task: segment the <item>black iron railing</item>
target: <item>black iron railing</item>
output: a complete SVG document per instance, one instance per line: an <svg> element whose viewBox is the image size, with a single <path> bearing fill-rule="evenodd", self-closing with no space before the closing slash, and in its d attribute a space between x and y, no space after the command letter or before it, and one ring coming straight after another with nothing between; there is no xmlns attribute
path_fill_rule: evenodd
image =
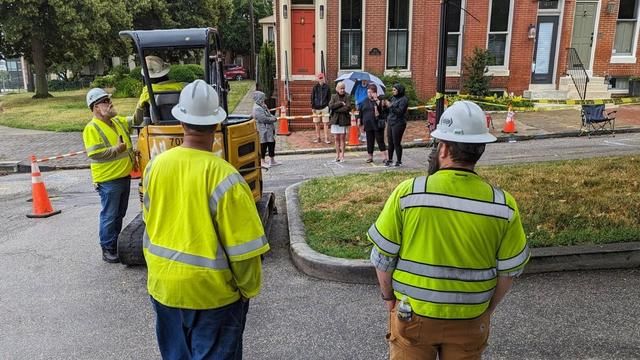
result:
<svg viewBox="0 0 640 360"><path fill-rule="evenodd" d="M324 57L324 53L325 52L321 51L321 59L320 57L321 63L321 73L325 74L326 77L325 61Z"/></svg>
<svg viewBox="0 0 640 360"><path fill-rule="evenodd" d="M567 69L567 73L571 78L573 82L576 87L578 94L581 100L585 100L586 96L587 86L589 82L589 77L579 56L575 48L568 48Z"/></svg>

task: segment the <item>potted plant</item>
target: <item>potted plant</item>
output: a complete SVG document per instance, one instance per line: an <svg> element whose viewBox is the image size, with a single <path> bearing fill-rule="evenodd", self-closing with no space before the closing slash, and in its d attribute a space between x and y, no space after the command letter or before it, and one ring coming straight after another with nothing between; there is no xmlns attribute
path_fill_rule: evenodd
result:
<svg viewBox="0 0 640 360"><path fill-rule="evenodd" d="M640 97L640 77L636 76L633 76L629 78L629 95L633 97Z"/></svg>

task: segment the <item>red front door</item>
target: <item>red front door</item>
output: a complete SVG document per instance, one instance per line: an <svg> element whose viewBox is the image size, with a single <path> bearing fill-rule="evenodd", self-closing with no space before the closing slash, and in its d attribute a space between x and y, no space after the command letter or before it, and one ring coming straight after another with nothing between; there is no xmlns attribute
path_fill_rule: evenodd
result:
<svg viewBox="0 0 640 360"><path fill-rule="evenodd" d="M295 75L313 75L315 70L315 17L314 10L302 9L292 9L292 73Z"/></svg>

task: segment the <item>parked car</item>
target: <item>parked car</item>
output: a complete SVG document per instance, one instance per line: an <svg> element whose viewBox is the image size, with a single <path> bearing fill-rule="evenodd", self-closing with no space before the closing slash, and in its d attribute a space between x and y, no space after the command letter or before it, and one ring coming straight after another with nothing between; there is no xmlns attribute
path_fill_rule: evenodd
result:
<svg viewBox="0 0 640 360"><path fill-rule="evenodd" d="M226 64L228 65L224 65L224 75L227 80L242 80L246 78L247 78L247 72L242 66L234 64Z"/></svg>

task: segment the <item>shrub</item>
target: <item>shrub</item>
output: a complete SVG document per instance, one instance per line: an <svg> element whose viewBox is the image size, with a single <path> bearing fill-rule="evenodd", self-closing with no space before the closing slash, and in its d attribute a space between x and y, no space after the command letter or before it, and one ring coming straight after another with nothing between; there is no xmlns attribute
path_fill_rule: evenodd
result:
<svg viewBox="0 0 640 360"><path fill-rule="evenodd" d="M109 75L113 75L114 76L116 80L122 79L124 77L129 75L130 71L128 67L128 66L123 65L119 65L114 67L109 71Z"/></svg>
<svg viewBox="0 0 640 360"><path fill-rule="evenodd" d="M115 85L115 89L113 93L113 97L117 98L134 97L139 97L143 86L142 82L132 78L133 77L126 76L121 79L117 81Z"/></svg>
<svg viewBox="0 0 640 360"><path fill-rule="evenodd" d="M61 91L78 90L84 87L81 81L73 81L55 80L51 80L49 81L48 82L48 87L49 91Z"/></svg>
<svg viewBox="0 0 640 360"><path fill-rule="evenodd" d="M411 78L404 77L400 77L398 73L393 75L387 75L379 76L385 85L385 96L390 99L392 95L392 89L393 85L398 83L404 86L405 90L405 94L409 101L409 106L415 106L420 105L420 100L417 96L413 82Z"/></svg>
<svg viewBox="0 0 640 360"><path fill-rule="evenodd" d="M188 65L183 65L185 66L191 70L198 80L199 79L204 79L204 69L201 65L197 64L186 64Z"/></svg>
<svg viewBox="0 0 640 360"><path fill-rule="evenodd" d="M463 92L466 93L477 96L486 96L490 94L490 87L489 85L492 77L484 75L488 72L488 66L494 61L494 57L488 50L475 47L472 57L466 57L463 65L464 67Z"/></svg>
<svg viewBox="0 0 640 360"><path fill-rule="evenodd" d="M111 88L115 86L115 83L116 79L114 75L106 75L104 76L98 76L92 81L90 85L91 87L106 88Z"/></svg>
<svg viewBox="0 0 640 360"><path fill-rule="evenodd" d="M267 99L271 98L274 89L275 65L274 45L270 43L264 43L261 48L258 56L259 72L258 74L259 90L265 93Z"/></svg>
<svg viewBox="0 0 640 360"><path fill-rule="evenodd" d="M203 78L204 74L204 71L200 65L192 64L186 65L172 65L169 73L168 74L168 78L175 81L182 82L193 82L194 80Z"/></svg>
<svg viewBox="0 0 640 360"><path fill-rule="evenodd" d="M141 72L142 70L141 66L137 66L131 70L129 74L130 77L141 82L143 81L143 77Z"/></svg>

